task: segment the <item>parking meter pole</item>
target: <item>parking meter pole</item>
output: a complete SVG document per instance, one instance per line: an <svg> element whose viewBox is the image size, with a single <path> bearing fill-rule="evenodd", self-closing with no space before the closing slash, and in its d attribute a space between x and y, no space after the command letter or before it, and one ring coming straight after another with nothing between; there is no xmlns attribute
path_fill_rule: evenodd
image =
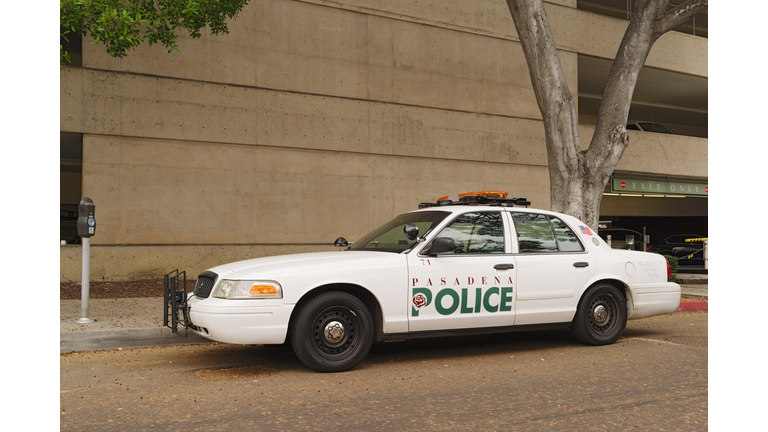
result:
<svg viewBox="0 0 768 432"><path fill-rule="evenodd" d="M82 265L82 280L81 303L81 318L77 319L76 322L82 324L92 323L94 320L89 318L89 295L90 251L90 238L84 236L82 239L83 260Z"/></svg>

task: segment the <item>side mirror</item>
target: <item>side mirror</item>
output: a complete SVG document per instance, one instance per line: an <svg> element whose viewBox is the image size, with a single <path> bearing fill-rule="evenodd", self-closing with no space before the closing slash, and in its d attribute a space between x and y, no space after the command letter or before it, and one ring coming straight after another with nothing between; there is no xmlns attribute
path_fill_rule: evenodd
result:
<svg viewBox="0 0 768 432"><path fill-rule="evenodd" d="M454 239L446 237L441 237L433 240L430 247L429 252L428 250L429 255L436 255L445 253L454 252L456 248L456 244Z"/></svg>
<svg viewBox="0 0 768 432"><path fill-rule="evenodd" d="M343 237L339 237L335 240L334 245L334 246L339 247L345 247L349 246L349 242Z"/></svg>
<svg viewBox="0 0 768 432"><path fill-rule="evenodd" d="M418 226L417 226L413 224L408 224L404 226L404 232L406 236L409 240L415 240L418 238L419 230Z"/></svg>

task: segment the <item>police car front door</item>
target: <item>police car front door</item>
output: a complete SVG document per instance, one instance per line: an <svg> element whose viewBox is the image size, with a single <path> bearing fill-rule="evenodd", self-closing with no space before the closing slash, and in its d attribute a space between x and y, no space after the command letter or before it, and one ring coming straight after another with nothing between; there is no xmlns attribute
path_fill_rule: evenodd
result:
<svg viewBox="0 0 768 432"><path fill-rule="evenodd" d="M409 331L441 330L503 326L514 324L515 302L514 290L516 275L514 256L510 254L508 236L510 231L507 218L499 211L480 211L458 215L435 236L453 238L457 245L456 252L431 256L425 252L430 245L426 244L419 253L411 253L408 257L409 278L408 303Z"/></svg>

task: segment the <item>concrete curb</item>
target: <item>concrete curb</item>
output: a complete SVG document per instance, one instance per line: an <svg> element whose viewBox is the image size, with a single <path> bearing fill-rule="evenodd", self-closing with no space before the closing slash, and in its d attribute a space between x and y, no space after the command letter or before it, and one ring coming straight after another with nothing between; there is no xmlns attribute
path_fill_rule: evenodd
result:
<svg viewBox="0 0 768 432"><path fill-rule="evenodd" d="M173 334L170 328L164 327L160 328L139 328L127 329L60 332L60 352L106 350L122 348L132 348L164 346L188 344L211 343L212 341L195 334L190 331L187 337L183 337L184 331L179 334Z"/></svg>
<svg viewBox="0 0 768 432"><path fill-rule="evenodd" d="M708 301L690 301L688 302L681 302L676 312L687 312L704 311L708 311Z"/></svg>

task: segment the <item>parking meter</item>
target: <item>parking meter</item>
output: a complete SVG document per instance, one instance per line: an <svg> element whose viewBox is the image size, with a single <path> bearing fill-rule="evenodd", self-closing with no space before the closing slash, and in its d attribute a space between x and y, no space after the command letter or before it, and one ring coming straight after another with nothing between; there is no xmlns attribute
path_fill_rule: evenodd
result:
<svg viewBox="0 0 768 432"><path fill-rule="evenodd" d="M80 237L90 237L94 235L96 226L95 215L95 206L93 202L90 198L86 197L80 201L78 208L77 230Z"/></svg>
<svg viewBox="0 0 768 432"><path fill-rule="evenodd" d="M90 278L89 274L90 270L90 237L94 235L96 226L95 215L95 206L93 202L90 198L86 197L80 201L78 208L77 230L80 237L82 237L82 248L83 254L81 296L81 317L76 322L82 324L91 323L95 321L89 317L89 282Z"/></svg>
<svg viewBox="0 0 768 432"><path fill-rule="evenodd" d="M628 249L630 250L634 249L634 235L626 235L625 238L625 244L628 245Z"/></svg>

